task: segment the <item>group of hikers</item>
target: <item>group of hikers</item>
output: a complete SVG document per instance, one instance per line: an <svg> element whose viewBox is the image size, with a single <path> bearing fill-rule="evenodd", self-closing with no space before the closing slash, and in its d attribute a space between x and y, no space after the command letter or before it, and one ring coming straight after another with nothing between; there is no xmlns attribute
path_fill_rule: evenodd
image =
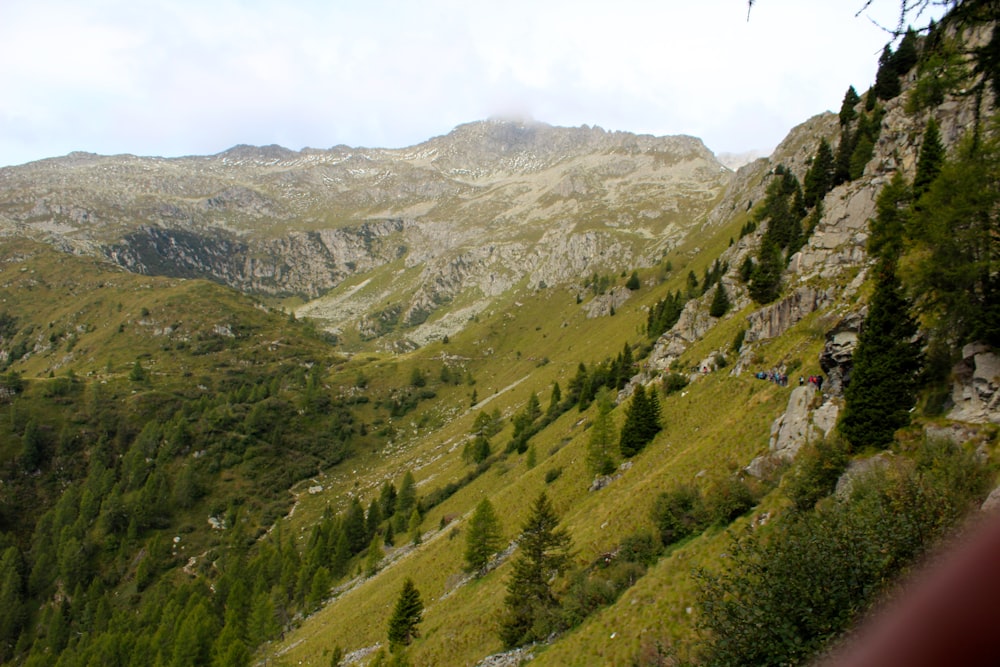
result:
<svg viewBox="0 0 1000 667"><path fill-rule="evenodd" d="M773 369L769 371L758 371L755 375L756 379L772 381L779 386L788 386L788 375ZM802 386L807 382L815 386L818 390L822 390L823 378L821 375L811 375L806 378L802 376L799 377L799 385Z"/></svg>
<svg viewBox="0 0 1000 667"><path fill-rule="evenodd" d="M823 378L821 375L812 375L808 377L808 380L804 380L804 378L800 376L799 381L800 386L804 385L806 381L811 384L815 385L818 390L822 390Z"/></svg>
<svg viewBox="0 0 1000 667"><path fill-rule="evenodd" d="M756 373L756 378L758 379L771 381L780 386L787 386L788 382L788 375L773 369L769 371L760 371Z"/></svg>

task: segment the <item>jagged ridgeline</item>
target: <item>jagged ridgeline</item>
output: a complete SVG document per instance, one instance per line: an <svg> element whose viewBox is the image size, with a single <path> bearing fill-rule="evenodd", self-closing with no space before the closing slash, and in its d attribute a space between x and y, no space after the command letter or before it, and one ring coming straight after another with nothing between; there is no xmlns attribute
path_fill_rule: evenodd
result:
<svg viewBox="0 0 1000 667"><path fill-rule="evenodd" d="M30 665L487 664L802 664L827 649L991 492L995 475L1000 375L996 211L1000 203L995 2L960 2L944 21L900 36L881 56L876 86L860 93L848 84L840 112L820 114L794 129L771 156L729 171L698 140L494 121L470 124L406 150L237 148L212 157L165 159L74 154L0 172L0 661Z"/></svg>

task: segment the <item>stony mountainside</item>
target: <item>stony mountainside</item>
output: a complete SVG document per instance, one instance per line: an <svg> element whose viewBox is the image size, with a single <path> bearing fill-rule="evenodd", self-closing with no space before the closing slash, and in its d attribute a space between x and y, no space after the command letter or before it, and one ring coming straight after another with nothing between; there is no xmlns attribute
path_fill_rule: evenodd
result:
<svg viewBox="0 0 1000 667"><path fill-rule="evenodd" d="M0 170L0 226L4 233L42 239L72 252L101 255L136 273L209 278L246 292L278 298L294 296L310 302L301 309L336 331L357 330L365 337L387 333L370 320L387 317L404 329L424 322L442 304L460 300L475 311L516 284L555 286L621 266L648 267L697 227L733 176L697 138L653 137L588 128L557 128L542 124L487 121L468 124L414 147L395 150L337 147L325 150L238 146L214 156L171 159L77 154Z"/></svg>

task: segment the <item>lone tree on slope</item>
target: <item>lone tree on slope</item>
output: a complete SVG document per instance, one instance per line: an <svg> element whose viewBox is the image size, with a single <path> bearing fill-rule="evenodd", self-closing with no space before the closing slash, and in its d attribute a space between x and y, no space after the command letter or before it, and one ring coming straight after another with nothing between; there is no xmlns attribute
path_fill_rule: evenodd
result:
<svg viewBox="0 0 1000 667"><path fill-rule="evenodd" d="M411 579L407 578L404 582L388 626L388 638L391 650L410 644L414 638L420 636L416 626L422 621L423 604L419 592Z"/></svg>

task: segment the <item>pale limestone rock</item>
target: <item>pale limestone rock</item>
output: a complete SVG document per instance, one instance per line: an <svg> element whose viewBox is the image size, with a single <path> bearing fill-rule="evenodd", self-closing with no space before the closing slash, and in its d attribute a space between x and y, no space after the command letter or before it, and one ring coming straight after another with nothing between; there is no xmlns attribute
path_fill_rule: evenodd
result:
<svg viewBox="0 0 1000 667"><path fill-rule="evenodd" d="M620 286L616 286L604 294L596 296L593 300L586 304L585 309L588 318L593 318L610 315L621 307L632 295L631 291L624 287Z"/></svg>
<svg viewBox="0 0 1000 667"><path fill-rule="evenodd" d="M954 407L948 413L948 419L974 423L1000 423L1000 357L983 343L966 345L963 349L963 359L953 369L953 384L951 398Z"/></svg>
<svg viewBox="0 0 1000 667"><path fill-rule="evenodd" d="M994 513L1000 511L1000 486L993 489L981 505L980 509L984 512Z"/></svg>
<svg viewBox="0 0 1000 667"><path fill-rule="evenodd" d="M812 420L813 424L821 431L824 437L830 434L830 433L836 425L840 409L838 405L832 401L828 400L813 411Z"/></svg>
<svg viewBox="0 0 1000 667"><path fill-rule="evenodd" d="M770 339L781 335L804 317L832 301L832 295L829 290L819 290L807 284L797 288L788 296L775 303L760 309L748 316L748 328L744 339L744 343L752 343L759 340Z"/></svg>
<svg viewBox="0 0 1000 667"><path fill-rule="evenodd" d="M853 363L853 354L858 342L861 327L864 321L866 309L845 315L826 335L826 342L820 356L820 366L826 376L823 389L829 394L835 396L841 396L844 388L849 381Z"/></svg>
<svg viewBox="0 0 1000 667"><path fill-rule="evenodd" d="M888 452L882 452L874 456L864 459L854 460L849 463L845 471L838 480L834 492L838 498L848 498L851 494L857 481L876 470L884 469L889 466L892 454Z"/></svg>
<svg viewBox="0 0 1000 667"><path fill-rule="evenodd" d="M793 459L801 447L808 441L817 439L818 435L817 431L811 420L811 405L816 392L815 386L807 383L792 390L785 413L772 424L769 452L779 457L788 460Z"/></svg>

